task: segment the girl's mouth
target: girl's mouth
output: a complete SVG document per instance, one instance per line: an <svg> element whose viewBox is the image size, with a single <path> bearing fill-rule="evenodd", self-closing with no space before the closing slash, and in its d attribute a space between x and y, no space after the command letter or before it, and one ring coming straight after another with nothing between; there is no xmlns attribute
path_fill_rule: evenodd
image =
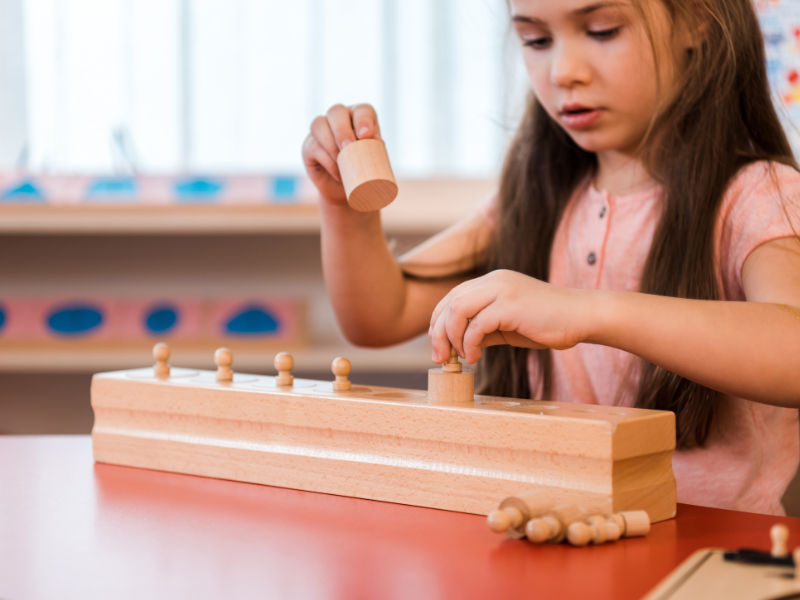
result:
<svg viewBox="0 0 800 600"><path fill-rule="evenodd" d="M603 110L599 108L593 108L576 105L566 105L561 112L561 119L565 126L571 129L582 129L587 128L594 124L602 115Z"/></svg>

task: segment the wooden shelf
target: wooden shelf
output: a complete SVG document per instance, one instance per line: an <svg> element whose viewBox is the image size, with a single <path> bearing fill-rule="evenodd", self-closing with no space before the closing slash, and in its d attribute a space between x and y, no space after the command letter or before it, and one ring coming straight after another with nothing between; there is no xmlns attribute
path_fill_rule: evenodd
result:
<svg viewBox="0 0 800 600"><path fill-rule="evenodd" d="M0 202L0 236L4 236L6 254L16 257L2 267L3 293L38 294L77 289L131 290L131 282L136 282L135 292L167 286L199 292L211 285L240 290L260 289L268 273L270 290L291 290L308 296L318 309L324 301L318 244L320 216L316 199L304 197L292 204L243 203L159 205L153 202L138 205L67 202L19 204ZM309 333L316 338L308 348L275 348L274 344L250 345L227 342L234 351L234 368L241 372L272 374L273 353L284 349L294 353L297 373L327 373L332 359L341 354L351 360L354 373L424 373L431 367L429 342L426 337L388 349L355 349L338 337L332 314ZM452 224L492 194L496 183L490 179L439 178L399 180L399 197L380 213L388 235L427 236ZM91 373L145 366L153 361L148 349L129 346L81 347L53 343L30 346L0 344L0 373L39 374ZM197 349L174 348L171 364L195 368L213 368L213 346ZM223 235L225 239L213 240L213 251L206 255L205 238L179 239L181 236ZM161 236L156 240L140 240L134 236ZM291 262L281 258L283 252L291 252ZM77 236L66 242L57 236ZM260 274L254 283L252 273Z"/></svg>
<svg viewBox="0 0 800 600"><path fill-rule="evenodd" d="M145 235L260 233L284 234L313 233L319 230L319 211L315 199L307 198L296 204L136 205L90 204L63 205L29 204L0 204L0 234L31 234L106 235L110 234ZM382 212L384 225L388 233L404 233L423 234L435 232L451 224L493 193L495 182L491 179L439 179L399 180L399 197Z"/></svg>
<svg viewBox="0 0 800 600"><path fill-rule="evenodd" d="M0 372L29 373L89 373L147 366L153 362L149 351L120 348L91 348L67 351L60 347L52 348L41 346L37 348L25 347L16 348L8 347L0 349ZM433 366L430 359L430 347L425 337L392 348L372 349L348 347L342 342L331 342L311 348L285 349L293 354L296 372L328 372L332 359L340 355L347 357L353 365L353 372L395 372L424 371ZM261 350L237 350L236 344L229 344L234 352L234 370L241 372L274 374L272 361L277 349L265 347ZM175 349L169 362L174 366L209 369L213 368L213 346L206 349Z"/></svg>

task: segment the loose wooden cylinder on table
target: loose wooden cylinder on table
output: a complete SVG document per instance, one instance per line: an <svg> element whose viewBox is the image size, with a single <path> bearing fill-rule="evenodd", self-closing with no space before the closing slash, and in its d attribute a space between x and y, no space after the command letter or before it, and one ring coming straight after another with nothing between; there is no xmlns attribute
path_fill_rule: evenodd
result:
<svg viewBox="0 0 800 600"><path fill-rule="evenodd" d="M622 535L626 537L646 536L650 530L651 520L647 512L642 510L636 511L623 511L613 516L616 518L621 518L625 526L620 527Z"/></svg>
<svg viewBox="0 0 800 600"><path fill-rule="evenodd" d="M393 201L397 194L398 190L388 157L384 142L376 139L363 139L348 144L340 152L337 160L347 198L348 203L353 209L364 212L379 210Z"/></svg>
<svg viewBox="0 0 800 600"><path fill-rule="evenodd" d="M525 531L527 537L531 542L538 543L547 542L558 543L564 540L569 525L585 516L587 512L586 506L572 505L559 505L547 513L532 519L526 524Z"/></svg>
<svg viewBox="0 0 800 600"><path fill-rule="evenodd" d="M491 512L488 516L488 522L490 529L499 533L504 531L510 538L519 539L525 536L525 525L532 518L552 508L554 502L548 497L540 493L531 493L526 495L506 497L500 504L497 510Z"/></svg>

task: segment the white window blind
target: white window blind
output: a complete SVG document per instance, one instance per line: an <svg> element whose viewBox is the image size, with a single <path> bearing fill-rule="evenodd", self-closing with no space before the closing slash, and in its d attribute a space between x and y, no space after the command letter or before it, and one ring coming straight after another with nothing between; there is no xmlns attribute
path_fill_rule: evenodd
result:
<svg viewBox="0 0 800 600"><path fill-rule="evenodd" d="M376 107L396 172L408 177L444 174L482 176L497 172L521 96L519 71L508 68L507 9L503 0L102 0L2 0L22 2L25 85L25 162L30 169L61 172L302 171L300 148L312 118L335 103L369 102Z"/></svg>

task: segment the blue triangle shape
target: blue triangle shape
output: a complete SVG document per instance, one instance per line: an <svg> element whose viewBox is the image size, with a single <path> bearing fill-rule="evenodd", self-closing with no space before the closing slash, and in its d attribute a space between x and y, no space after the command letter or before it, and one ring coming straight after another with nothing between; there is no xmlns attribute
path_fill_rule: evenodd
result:
<svg viewBox="0 0 800 600"><path fill-rule="evenodd" d="M40 189L29 179L7 189L3 192L2 197L3 200L17 201L29 201L42 202L45 200L44 195Z"/></svg>

